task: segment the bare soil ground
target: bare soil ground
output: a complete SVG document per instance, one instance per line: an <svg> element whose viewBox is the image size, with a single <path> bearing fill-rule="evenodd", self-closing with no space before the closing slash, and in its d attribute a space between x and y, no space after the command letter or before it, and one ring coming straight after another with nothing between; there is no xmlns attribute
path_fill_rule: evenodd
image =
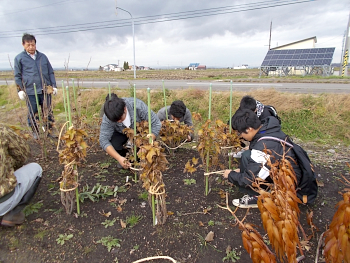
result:
<svg viewBox="0 0 350 263"><path fill-rule="evenodd" d="M32 156L29 161L38 162L44 169L42 180L32 204L42 204L38 211L28 216L24 224L13 228L0 227L0 263L79 262L132 262L141 258L159 255L169 256L182 263L193 262L221 263L226 255L225 250L229 245L236 251L240 258L237 262L252 262L242 245L241 232L229 212L218 207L218 204L225 205L225 200L221 198L220 191L229 192L229 200L243 196L235 187L229 185L219 177L213 177L209 196L204 196L204 181L203 170L199 170L191 175L182 172L185 164L193 156L198 157L198 152L188 147L179 149L174 156L168 156L169 168L163 175L167 193L166 199L169 216L165 224L152 226L152 213L148 202L139 197L144 191L141 184L130 181L126 184L126 177L134 178L134 174L129 171L118 169L115 162L96 146L90 149L87 159L79 169L80 193L86 184L91 188L97 184L112 187L119 186L120 190L117 195L99 199L94 202L86 198L80 205L81 214L77 216L75 208L72 214L67 214L60 201L60 192L57 180L63 168L58 162L58 155L54 141L49 145L49 157L43 161L40 146L31 141ZM350 149L343 147L333 148L310 145L304 145L316 165L316 171L319 182L325 186L319 187L319 195L316 202L311 206L300 205L301 213L300 220L308 236L312 233L306 222L306 213L310 210L314 211L313 222L319 228L310 241L310 247L304 249L305 263L315 262L316 249L320 234L326 230L335 212L335 204L342 198L338 191L344 187L338 179L342 173L349 179L349 172L344 163L350 162ZM250 209L245 221L258 225L260 234L265 235L261 222L259 209ZM110 252L98 241L109 236L119 239L120 247L113 247ZM126 222L131 216L139 216L140 220L134 226L128 225L124 229L119 220ZM57 242L60 234L73 235L62 245ZM203 242L209 231L214 231L214 240L209 243ZM239 218L243 218L247 209L240 209L236 212ZM184 179L194 179L195 183L189 185L184 183ZM113 225L107 226L102 223L116 219ZM170 262L164 260L152 261L153 262Z"/></svg>

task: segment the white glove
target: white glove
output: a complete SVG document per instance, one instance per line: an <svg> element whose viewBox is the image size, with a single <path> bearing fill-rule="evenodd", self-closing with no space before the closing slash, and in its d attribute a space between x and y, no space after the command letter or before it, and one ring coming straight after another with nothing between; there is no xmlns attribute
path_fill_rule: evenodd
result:
<svg viewBox="0 0 350 263"><path fill-rule="evenodd" d="M53 95L56 95L58 91L57 88L54 87L53 90Z"/></svg>
<svg viewBox="0 0 350 263"><path fill-rule="evenodd" d="M26 96L25 92L24 91L20 91L19 90L18 95L21 100L25 100Z"/></svg>

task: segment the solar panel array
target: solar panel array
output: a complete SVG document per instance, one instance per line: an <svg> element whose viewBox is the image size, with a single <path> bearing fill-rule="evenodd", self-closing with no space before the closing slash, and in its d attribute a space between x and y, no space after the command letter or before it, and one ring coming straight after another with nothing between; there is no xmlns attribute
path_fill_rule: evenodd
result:
<svg viewBox="0 0 350 263"><path fill-rule="evenodd" d="M335 48L311 48L309 49L296 49L274 50L269 50L261 66L264 67L279 67L286 66L284 67L291 66L322 66L331 64Z"/></svg>

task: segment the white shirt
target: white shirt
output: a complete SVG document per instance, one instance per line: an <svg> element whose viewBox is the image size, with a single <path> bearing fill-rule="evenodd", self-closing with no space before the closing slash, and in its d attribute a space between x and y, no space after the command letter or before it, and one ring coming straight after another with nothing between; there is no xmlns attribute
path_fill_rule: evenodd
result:
<svg viewBox="0 0 350 263"><path fill-rule="evenodd" d="M128 128L130 128L131 122L130 115L127 109L126 110L126 115L125 119L122 123Z"/></svg>
<svg viewBox="0 0 350 263"><path fill-rule="evenodd" d="M27 52L28 55L34 60L36 60L37 51L35 51L34 55L31 54Z"/></svg>

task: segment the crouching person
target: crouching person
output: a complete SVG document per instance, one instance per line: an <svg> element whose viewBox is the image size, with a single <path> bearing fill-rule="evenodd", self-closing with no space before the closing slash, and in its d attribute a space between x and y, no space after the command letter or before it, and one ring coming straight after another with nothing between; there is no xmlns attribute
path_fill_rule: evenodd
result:
<svg viewBox="0 0 350 263"><path fill-rule="evenodd" d="M25 217L23 210L33 197L40 182L42 173L42 169L40 165L36 163L30 163L23 166L30 152L29 146L25 140L16 134L14 130L0 123L0 216L3 216L1 223L1 225L10 227L24 223Z"/></svg>
<svg viewBox="0 0 350 263"><path fill-rule="evenodd" d="M228 179L228 181L238 186L240 191L246 194L240 199L235 199L232 201L233 205L243 208L257 208L258 193L251 188L252 183L256 177L264 180L269 183L273 183L269 175L269 167L267 167L267 158L271 158L272 161L276 160L280 160L284 152L284 148L280 140L271 140L271 138L279 139L284 141L287 137L286 134L281 131L281 127L277 118L271 116L266 118L261 121L253 111L245 109L238 109L232 118L232 128L237 131L242 138L250 142L249 150L243 152L241 158L240 168L235 170L225 170L223 177ZM299 166L293 162L291 162L298 181L299 183L301 176L301 170ZM287 151L286 155L294 159L295 161L296 157L293 151ZM264 152L265 148L270 151L270 156ZM267 137L264 139L260 138Z"/></svg>
<svg viewBox="0 0 350 263"><path fill-rule="evenodd" d="M105 150L109 155L118 161L120 168L128 169L131 165L126 159L127 150L125 146L127 146L128 138L122 131L126 128L134 128L134 122L148 121L148 107L144 102L138 99L136 101L136 107L134 104L134 98L120 98L112 92L110 100L108 95L104 104L104 113L101 124L99 141L101 148ZM151 124L153 141L159 133L161 126L161 122L155 113L151 110ZM136 110L136 120L134 120L134 110Z"/></svg>

